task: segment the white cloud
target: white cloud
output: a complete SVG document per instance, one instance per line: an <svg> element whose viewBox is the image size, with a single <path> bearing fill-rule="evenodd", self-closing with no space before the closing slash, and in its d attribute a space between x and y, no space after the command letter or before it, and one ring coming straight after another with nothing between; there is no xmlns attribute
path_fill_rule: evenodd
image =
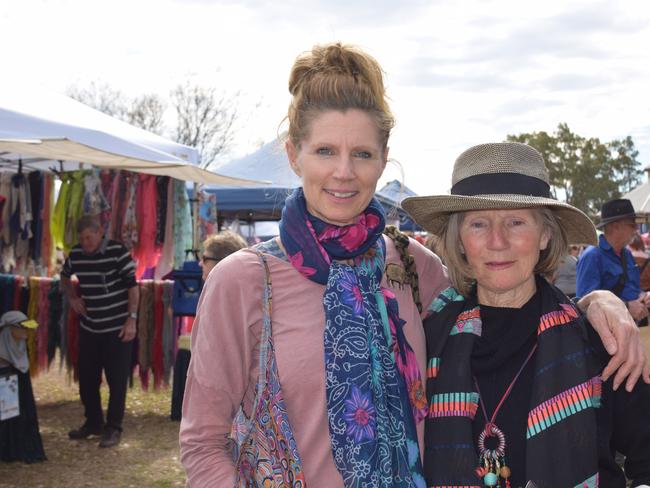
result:
<svg viewBox="0 0 650 488"><path fill-rule="evenodd" d="M606 140L632 135L640 151L639 159L650 164L650 98L646 95L650 73L650 5L644 0L620 2L548 0L544 2L488 1L435 1L310 1L116 0L109 2L86 0L21 0L0 14L0 43L3 47L4 76L26 79L61 92L71 83L105 82L132 95L152 91L163 95L188 76L244 95L243 112L254 111L239 134L236 157L253 149L257 141L273 139L288 104L287 79L294 57L316 43L340 40L363 46L380 61L387 73L386 81L398 123L391 141L391 155L402 162L407 184L422 194L447 191L454 158L472 144L505 139L507 134L553 129L564 121L577 133ZM387 179L400 176L396 170L388 170Z"/></svg>

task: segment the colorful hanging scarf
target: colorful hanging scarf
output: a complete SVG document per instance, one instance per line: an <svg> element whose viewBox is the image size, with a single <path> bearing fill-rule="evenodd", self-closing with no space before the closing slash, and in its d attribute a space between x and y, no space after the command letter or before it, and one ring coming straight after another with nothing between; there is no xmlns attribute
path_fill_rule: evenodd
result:
<svg viewBox="0 0 650 488"><path fill-rule="evenodd" d="M334 460L346 487L424 487L415 424L426 415L426 401L415 355L405 338L395 296L381 285L385 259L385 244L381 235L385 224L384 211L374 198L355 224L340 227L329 224L309 214L302 189L298 189L286 200L280 224L280 237L292 265L307 278L326 286L323 301L326 323L324 337L327 405L331 446Z"/></svg>
<svg viewBox="0 0 650 488"><path fill-rule="evenodd" d="M534 364L533 388L529 405L521 406L529 411L526 438L526 480L532 480L536 487L598 487L597 433L595 408L600 405L601 383L593 350L587 342L585 320L566 297L539 276L536 281L541 305L541 315L537 329L537 350L533 358ZM425 430L425 472L428 487L481 487L484 481L475 472L479 462L473 439L472 422L477 412L479 399L472 380L471 359L474 342L482 333L480 310L475 293L466 300L452 288L447 288L432 305L432 314L424 323L427 342L427 395L429 406Z"/></svg>

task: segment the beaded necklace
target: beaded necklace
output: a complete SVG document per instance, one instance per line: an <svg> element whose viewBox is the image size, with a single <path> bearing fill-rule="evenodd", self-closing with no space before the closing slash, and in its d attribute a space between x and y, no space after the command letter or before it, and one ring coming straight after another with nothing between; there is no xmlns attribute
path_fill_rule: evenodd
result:
<svg viewBox="0 0 650 488"><path fill-rule="evenodd" d="M505 436L495 423L495 419L500 409L509 395L520 375L532 357L538 345L535 344L501 398L494 411L490 419L488 417L485 406L476 377L474 375L474 381L479 397L480 404L485 418L486 423L483 430L480 434L477 442L479 457L479 464L476 470L476 474L483 479L485 486L490 487L500 486L499 478L505 479L505 488L511 488L509 480L511 473L510 469L505 462L505 453L506 443ZM485 440L490 437L495 437L498 441L498 446L494 449L488 449L485 445Z"/></svg>

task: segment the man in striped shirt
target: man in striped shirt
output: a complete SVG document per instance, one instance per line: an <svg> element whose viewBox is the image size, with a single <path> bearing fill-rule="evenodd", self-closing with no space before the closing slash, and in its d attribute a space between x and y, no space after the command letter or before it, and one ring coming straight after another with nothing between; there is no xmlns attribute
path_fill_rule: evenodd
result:
<svg viewBox="0 0 650 488"><path fill-rule="evenodd" d="M127 385L131 364L132 342L136 334L136 327L139 293L135 276L135 265L128 250L120 242L104 239L103 229L97 217L86 215L81 218L77 225L79 244L72 248L61 273L61 285L73 309L80 314L79 347L79 392L85 411L85 423L79 428L69 432L70 439L84 439L92 435L102 435L99 447L110 447L119 443L121 436ZM103 369L109 388L109 403L105 424L99 390ZM79 282L79 288L74 287L70 279L74 274Z"/></svg>

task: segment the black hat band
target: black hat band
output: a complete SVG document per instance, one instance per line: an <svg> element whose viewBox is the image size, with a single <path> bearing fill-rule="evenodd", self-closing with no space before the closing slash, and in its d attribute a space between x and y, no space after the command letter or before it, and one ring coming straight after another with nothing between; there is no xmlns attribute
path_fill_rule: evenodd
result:
<svg viewBox="0 0 650 488"><path fill-rule="evenodd" d="M459 181L451 188L451 195L475 196L479 195L500 194L518 194L524 196L533 196L538 197L551 198L549 185L538 178L525 175L518 173L485 173L468 177Z"/></svg>

